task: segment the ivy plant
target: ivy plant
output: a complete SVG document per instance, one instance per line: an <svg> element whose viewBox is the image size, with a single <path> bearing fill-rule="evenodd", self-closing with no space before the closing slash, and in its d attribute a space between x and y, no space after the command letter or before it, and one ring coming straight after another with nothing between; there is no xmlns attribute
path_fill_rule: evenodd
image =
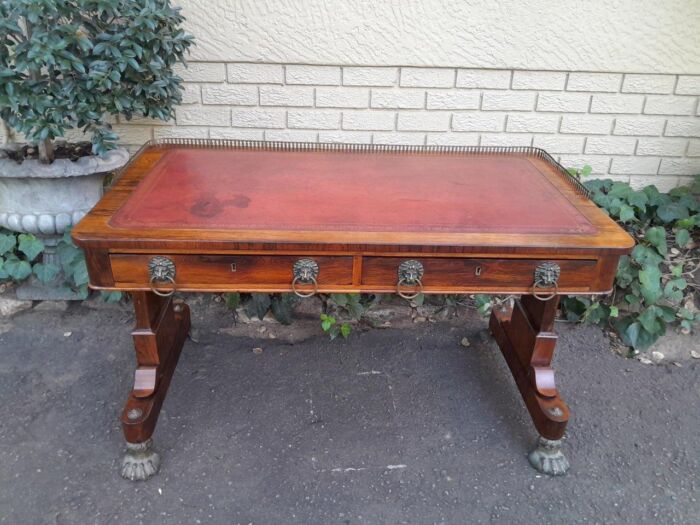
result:
<svg viewBox="0 0 700 525"><path fill-rule="evenodd" d="M87 298L89 293L88 286L88 275L84 252L74 244L70 236L70 230L65 233L56 246L56 262L42 262L42 254L46 248L44 242L31 234L21 233L0 229L0 281L21 283L33 275L41 282L47 284L62 276L64 281L60 285L67 287L76 292L79 298ZM108 302L118 302L124 295L120 292L109 292L101 291L102 298Z"/></svg>
<svg viewBox="0 0 700 525"><path fill-rule="evenodd" d="M323 312L320 317L322 330L329 335L330 339L336 339L339 335L345 338L349 337L352 329L350 323L341 320L353 320L357 322L361 321L366 311L377 303L381 302L383 298L381 294L372 294L344 293L342 294L323 294L320 296L323 304Z"/></svg>
<svg viewBox="0 0 700 525"><path fill-rule="evenodd" d="M42 282L47 283L51 281L57 276L59 269L55 264L40 262L40 255L45 247L43 242L31 234L14 232L0 229L0 281L22 282L33 274Z"/></svg>
<svg viewBox="0 0 700 525"><path fill-rule="evenodd" d="M359 321L366 310L374 304L381 300L381 296L377 294L320 294L323 311L320 317L321 329L333 339L339 337L348 338L352 330L350 324L339 319L352 319ZM236 292L223 294L226 305L230 310L235 311L241 306L249 317L258 317L261 321L269 312L281 324L288 325L293 322L294 307L299 299L293 294L287 293L277 294L259 293L241 294Z"/></svg>
<svg viewBox="0 0 700 525"><path fill-rule="evenodd" d="M70 236L70 231L66 231L57 246L56 250L59 262L64 273L66 282L63 284L77 292L80 297L87 298L89 292L88 287L89 278L84 251L74 244Z"/></svg>
<svg viewBox="0 0 700 525"><path fill-rule="evenodd" d="M339 335L346 339L350 336L351 328L349 324L344 322L339 324L335 316L322 313L320 316L322 330L327 334L328 334L331 340L336 339Z"/></svg>
<svg viewBox="0 0 700 525"><path fill-rule="evenodd" d="M286 325L292 324L293 319L293 308L296 303L297 299L295 295L290 293L274 294L260 293L242 294L236 292L223 294L225 301L228 308L234 311L241 305L246 313L249 317L257 317L262 321L269 311L279 323Z"/></svg>
<svg viewBox="0 0 700 525"><path fill-rule="evenodd" d="M145 0L137 2L126 0L2 0L0 4L0 117L12 128L24 134L28 141L37 143L41 161L48 163L53 162L53 139L63 136L67 129L79 128L90 135L94 154L102 154L115 146L118 137L112 130L108 119L110 115L123 115L127 120L139 116L168 120L173 116L173 106L181 100L181 78L172 71L176 62L182 62L194 39L180 28L183 18L178 8L172 7L169 0Z"/></svg>
<svg viewBox="0 0 700 525"><path fill-rule="evenodd" d="M653 184L637 191L625 183L608 180L593 180L583 183L592 193L593 201L628 231L637 243L630 256L622 256L617 272L614 291L609 297L569 297L562 301L563 312L569 320L581 320L601 325L612 325L625 344L636 350L645 350L665 333L669 325L678 325L683 333L689 333L700 320L697 304L700 285L700 175L692 185L673 189L668 193L661 193Z"/></svg>

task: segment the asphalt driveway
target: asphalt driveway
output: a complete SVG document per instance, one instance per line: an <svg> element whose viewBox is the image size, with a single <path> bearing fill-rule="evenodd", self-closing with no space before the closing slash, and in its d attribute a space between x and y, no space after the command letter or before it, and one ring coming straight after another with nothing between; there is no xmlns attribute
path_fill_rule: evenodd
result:
<svg viewBox="0 0 700 525"><path fill-rule="evenodd" d="M131 311L111 306L94 310L78 303L63 311L28 310L0 323L0 523L16 524L343 523L557 523L691 524L700 522L700 389L698 360L681 365L649 366L614 355L600 329L561 324L556 363L560 389L573 414L564 448L573 467L565 478L543 477L530 467L525 456L537 437L495 342L482 336L486 323L475 316L460 320L352 333L350 340L331 342L322 334L296 343L274 337L274 325L259 340L241 336L222 306L204 302L192 309L199 342L187 341L153 440L163 459L161 473L146 483L132 483L119 478L118 467L123 442L117 418L131 383L134 361L130 337ZM459 344L466 335L469 347Z"/></svg>

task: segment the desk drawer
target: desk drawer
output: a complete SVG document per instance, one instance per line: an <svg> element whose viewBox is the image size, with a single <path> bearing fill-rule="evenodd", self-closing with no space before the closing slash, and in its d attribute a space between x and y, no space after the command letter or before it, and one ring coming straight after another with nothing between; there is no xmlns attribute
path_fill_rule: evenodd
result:
<svg viewBox="0 0 700 525"><path fill-rule="evenodd" d="M529 290L533 284L535 268L546 260L536 259L474 259L452 258L414 258L423 265L422 285L425 290L455 288L455 292L460 288L474 289L489 288L496 290L500 288L512 290L516 289ZM597 260L568 260L546 259L557 264L562 268L558 284L560 290L568 289L587 290L592 286L596 278ZM399 265L409 258L401 257L367 257L363 259L362 286L379 286L397 282Z"/></svg>
<svg viewBox="0 0 700 525"><path fill-rule="evenodd" d="M304 256L229 255L166 255L174 263L176 271L175 282L179 288L198 288L217 285L227 286L234 285L290 286L293 278L293 267L295 262ZM110 258L114 280L116 284L130 284L149 285L149 262L156 254L112 254ZM341 257L312 256L318 265L319 271L317 280L319 285L350 285L352 281L352 272L353 260L351 256Z"/></svg>

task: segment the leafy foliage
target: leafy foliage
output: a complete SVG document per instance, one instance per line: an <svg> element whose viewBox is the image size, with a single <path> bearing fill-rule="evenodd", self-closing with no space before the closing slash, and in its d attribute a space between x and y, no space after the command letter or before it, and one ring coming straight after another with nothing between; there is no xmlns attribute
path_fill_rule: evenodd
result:
<svg viewBox="0 0 700 525"><path fill-rule="evenodd" d="M344 338L350 337L351 329L350 324L338 320L350 318L359 322L367 308L379 301L381 297L376 294L320 294L324 312L321 316L321 329L333 339L340 335ZM293 323L294 307L298 300L296 296L290 293L274 294L260 293L242 294L236 293L224 293L224 299L228 308L235 311L241 306L249 317L258 317L261 321L270 312L279 323L286 325Z"/></svg>
<svg viewBox="0 0 700 525"><path fill-rule="evenodd" d="M375 301L375 296L370 294L364 295L353 293L345 294L331 294L326 298L325 305L325 310L333 310L346 315L356 320L360 319L368 306Z"/></svg>
<svg viewBox="0 0 700 525"><path fill-rule="evenodd" d="M344 338L350 337L351 329L351 325L346 322L337 322L337 320L344 319L352 320L356 322L361 321L366 311L374 305L378 303L382 300L382 294L369 294L348 293L344 294L337 294L321 295L324 312L321 316L321 328L334 340L339 334Z"/></svg>
<svg viewBox="0 0 700 525"><path fill-rule="evenodd" d="M79 294L82 298L87 298L88 294L88 285L89 279L86 261L84 251L72 243L69 230L64 233L62 238L59 242L56 249L59 261L64 273L66 280L65 286L69 286Z"/></svg>
<svg viewBox="0 0 700 525"><path fill-rule="evenodd" d="M288 325L292 323L293 317L293 308L296 301L296 296L286 293L288 294L280 294L273 296L270 306L270 309L274 317L283 325Z"/></svg>
<svg viewBox="0 0 700 525"><path fill-rule="evenodd" d="M616 287L612 295L604 298L568 297L562 301L563 312L569 320L581 320L601 325L612 324L625 344L637 350L646 349L662 336L670 324L678 324L683 332L689 333L700 318L696 303L700 286L700 254L698 236L700 229L700 175L692 186L672 189L668 194L659 192L655 186L648 186L640 190L635 190L625 183L608 180L592 180L584 183L592 193L593 201L624 227L638 242L631 255L622 257L616 275Z"/></svg>
<svg viewBox="0 0 700 525"><path fill-rule="evenodd" d="M183 20L178 8L171 7L169 0L147 0L139 2L124 0L5 0L0 3L0 116L11 127L23 133L29 141L40 142L63 136L67 129L78 128L91 135L94 154L101 154L114 147L118 138L107 120L108 116L121 114L129 121L134 115L167 120L173 116L173 105L181 101L181 78L173 73L173 64L182 61L193 39L179 27Z"/></svg>
<svg viewBox="0 0 700 525"><path fill-rule="evenodd" d="M478 312L483 316L489 315L494 305L493 297L488 295L480 294L476 294L474 297L476 307Z"/></svg>
<svg viewBox="0 0 700 525"><path fill-rule="evenodd" d="M346 339L348 338L351 332L351 326L347 323L338 323L334 316L321 313L320 317L321 321L321 327L324 332L328 334L331 340L336 339L339 335Z"/></svg>
<svg viewBox="0 0 700 525"><path fill-rule="evenodd" d="M254 293L242 295L237 292L224 294L225 301L228 308L234 311L242 305L245 312L249 317L257 317L262 321L269 311L279 323L287 326L293 322L293 309L297 299L295 295L288 293L278 294Z"/></svg>
<svg viewBox="0 0 700 525"><path fill-rule="evenodd" d="M73 243L68 230L56 246L57 262L42 262L40 256L46 248L43 242L31 234L19 233L0 229L0 282L4 281L21 282L33 275L41 282L47 284L58 278L62 269L65 281L62 285L70 288L77 293L79 297L88 298L88 275L84 252ZM103 299L108 302L118 302L122 297L122 292L101 292Z"/></svg>
<svg viewBox="0 0 700 525"><path fill-rule="evenodd" d="M54 264L39 262L39 256L44 249L44 243L31 234L23 233L19 234L11 231L0 229L0 281L10 281L19 282L25 280L33 274L41 281L47 283L53 280L59 272L59 267Z"/></svg>

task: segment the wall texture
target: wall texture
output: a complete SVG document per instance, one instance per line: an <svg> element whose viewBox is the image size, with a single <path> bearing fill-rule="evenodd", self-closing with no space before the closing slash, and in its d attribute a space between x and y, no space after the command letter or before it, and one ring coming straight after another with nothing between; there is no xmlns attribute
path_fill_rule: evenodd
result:
<svg viewBox="0 0 700 525"><path fill-rule="evenodd" d="M568 167L592 166L595 173L641 185L654 182L665 190L700 172L700 30L700 2L696 0L528 0L214 0L180 0L189 30L197 39L189 69L181 71L186 83L185 103L176 110L176 122L163 126L142 122L116 127L128 144L138 144L151 137L165 136L378 143L484 145L532 145L544 148Z"/></svg>
<svg viewBox="0 0 700 525"><path fill-rule="evenodd" d="M176 121L165 124L139 120L115 125L125 143L137 145L151 138L183 137L410 144L498 145L533 145L549 151L566 167L592 166L595 174L631 182L636 186L653 183L664 189L689 181L689 176L700 173L700 76L447 68L383 67L195 62L181 72L186 88L183 104L176 109Z"/></svg>
<svg viewBox="0 0 700 525"><path fill-rule="evenodd" d="M696 0L327 0L179 0L192 32L198 36L198 46L193 55L195 60L323 64L430 66L540 70L658 73L700 73L700 2Z"/></svg>
<svg viewBox="0 0 700 525"><path fill-rule="evenodd" d="M686 182L700 170L700 0L528 0L206 0L180 0L188 29L197 39L189 68L180 70L185 82L185 96L173 122L119 121L114 125L124 144L135 147L151 138L183 137L419 144L492 145L532 145L546 149L568 167L592 166L595 174L640 185L654 183L664 189Z"/></svg>

